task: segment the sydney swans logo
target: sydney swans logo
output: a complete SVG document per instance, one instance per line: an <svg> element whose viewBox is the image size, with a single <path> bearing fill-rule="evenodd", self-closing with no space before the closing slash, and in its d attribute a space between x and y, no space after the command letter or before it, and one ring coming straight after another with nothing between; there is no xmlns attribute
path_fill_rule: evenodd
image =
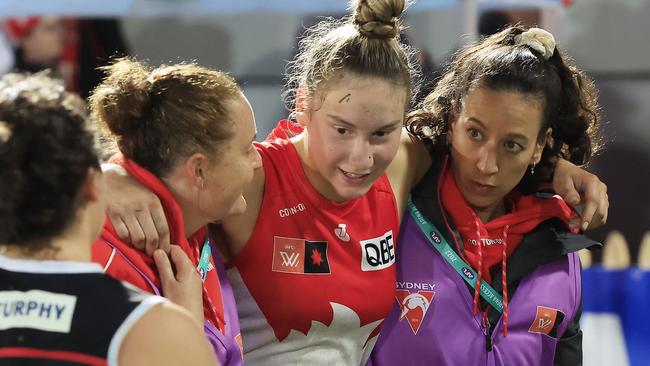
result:
<svg viewBox="0 0 650 366"><path fill-rule="evenodd" d="M413 292L407 289L398 289L396 293L396 300L400 306L400 321L407 319L407 321L414 334L417 335L423 320L430 306L432 300L435 294L433 290L434 285L429 285L429 289L424 289Z"/></svg>

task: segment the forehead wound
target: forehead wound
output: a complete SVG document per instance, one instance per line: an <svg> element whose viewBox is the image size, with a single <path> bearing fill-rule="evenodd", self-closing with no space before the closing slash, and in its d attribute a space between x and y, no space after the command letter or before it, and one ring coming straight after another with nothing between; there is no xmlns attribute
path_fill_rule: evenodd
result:
<svg viewBox="0 0 650 366"><path fill-rule="evenodd" d="M347 93L340 98L338 102L339 104L345 102L349 102L351 98L351 93Z"/></svg>

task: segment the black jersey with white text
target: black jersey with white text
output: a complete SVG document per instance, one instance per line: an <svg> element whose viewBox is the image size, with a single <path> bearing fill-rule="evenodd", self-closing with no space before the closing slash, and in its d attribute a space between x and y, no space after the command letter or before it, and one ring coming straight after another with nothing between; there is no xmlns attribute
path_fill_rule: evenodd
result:
<svg viewBox="0 0 650 366"><path fill-rule="evenodd" d="M147 294L104 274L100 266L92 263L57 261L42 261L14 259L0 255L0 365L116 365L120 344L132 325L154 306L162 302L163 298Z"/></svg>

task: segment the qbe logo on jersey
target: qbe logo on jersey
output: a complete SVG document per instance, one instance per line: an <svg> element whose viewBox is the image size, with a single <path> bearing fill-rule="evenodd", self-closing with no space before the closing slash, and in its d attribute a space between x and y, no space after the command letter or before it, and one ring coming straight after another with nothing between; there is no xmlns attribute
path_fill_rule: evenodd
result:
<svg viewBox="0 0 650 366"><path fill-rule="evenodd" d="M370 271L381 270L390 267L395 261L395 252L393 234L391 229L383 235L375 238L360 241L361 251L361 267L362 271Z"/></svg>
<svg viewBox="0 0 650 366"><path fill-rule="evenodd" d="M331 274L327 253L327 241L310 241L302 239L282 237L275 236L274 239L274 247L272 267L272 271L279 272L301 274Z"/></svg>

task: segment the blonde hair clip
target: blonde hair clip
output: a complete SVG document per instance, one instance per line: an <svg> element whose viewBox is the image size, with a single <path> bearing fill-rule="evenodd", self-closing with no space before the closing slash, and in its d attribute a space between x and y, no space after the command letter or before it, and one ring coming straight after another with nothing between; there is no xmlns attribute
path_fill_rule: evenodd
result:
<svg viewBox="0 0 650 366"><path fill-rule="evenodd" d="M552 34L544 29L538 28L530 28L530 29L520 34L515 37L515 46L525 45L537 51L547 60L553 55L556 43Z"/></svg>

